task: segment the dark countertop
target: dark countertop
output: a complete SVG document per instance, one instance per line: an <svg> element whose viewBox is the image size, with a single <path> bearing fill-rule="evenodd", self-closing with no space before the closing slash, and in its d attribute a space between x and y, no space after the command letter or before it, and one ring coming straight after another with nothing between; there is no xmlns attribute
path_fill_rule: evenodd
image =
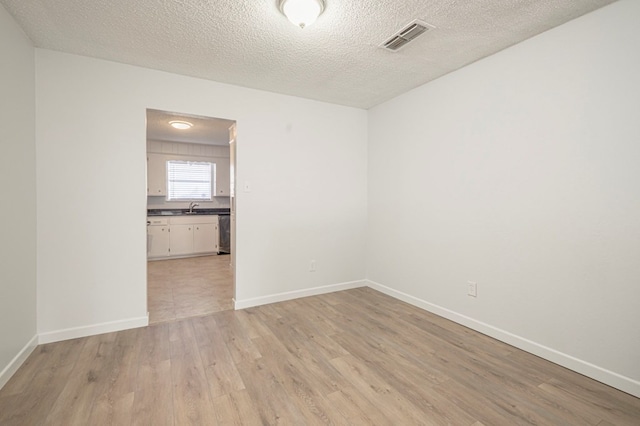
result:
<svg viewBox="0 0 640 426"><path fill-rule="evenodd" d="M193 215L230 215L230 208L209 208L211 209L203 208L204 209L194 208L192 214L188 213L189 209L147 209L147 216L170 216Z"/></svg>

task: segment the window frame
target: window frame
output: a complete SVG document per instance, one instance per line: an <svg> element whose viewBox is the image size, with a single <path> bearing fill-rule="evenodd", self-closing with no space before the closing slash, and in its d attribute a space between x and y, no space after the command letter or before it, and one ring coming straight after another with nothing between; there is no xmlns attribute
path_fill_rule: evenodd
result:
<svg viewBox="0 0 640 426"><path fill-rule="evenodd" d="M166 178L167 185L166 200L170 202L201 201L213 201L215 187L216 165L214 162L208 161L196 161L172 159L166 161L166 169L167 173ZM208 181L202 180L198 180L196 176L178 176L184 179L176 179L176 168L172 167L171 163L176 163L180 165L207 165L209 168L209 172ZM181 189L185 192L185 188L179 188L175 188L176 182L180 182L185 183L190 181L196 183L208 183L208 194L202 194L205 196L193 196L187 197L179 197ZM196 189L194 184L194 191Z"/></svg>

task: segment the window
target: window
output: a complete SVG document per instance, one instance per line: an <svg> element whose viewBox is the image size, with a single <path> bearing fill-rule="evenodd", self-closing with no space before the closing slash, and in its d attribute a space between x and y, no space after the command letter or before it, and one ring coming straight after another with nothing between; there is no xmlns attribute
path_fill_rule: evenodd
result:
<svg viewBox="0 0 640 426"><path fill-rule="evenodd" d="M167 196L167 200L173 201L180 200L212 200L212 196L213 180L215 164L208 162L199 162L177 161L167 161L167 183L168 187Z"/></svg>

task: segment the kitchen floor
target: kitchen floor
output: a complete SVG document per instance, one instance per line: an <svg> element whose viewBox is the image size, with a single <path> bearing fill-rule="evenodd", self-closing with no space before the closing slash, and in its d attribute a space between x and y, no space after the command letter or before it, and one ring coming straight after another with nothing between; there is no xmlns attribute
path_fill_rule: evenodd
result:
<svg viewBox="0 0 640 426"><path fill-rule="evenodd" d="M148 304L150 324L166 322L233 309L232 296L233 298L232 274L229 255L214 255L190 258L153 261L148 262Z"/></svg>

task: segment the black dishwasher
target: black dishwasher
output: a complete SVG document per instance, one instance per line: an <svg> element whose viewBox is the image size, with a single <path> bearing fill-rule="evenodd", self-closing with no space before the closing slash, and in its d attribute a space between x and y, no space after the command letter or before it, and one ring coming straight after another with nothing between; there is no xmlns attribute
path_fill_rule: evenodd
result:
<svg viewBox="0 0 640 426"><path fill-rule="evenodd" d="M231 253L231 238L230 219L230 215L224 215L218 215L219 227L219 238L218 253Z"/></svg>

